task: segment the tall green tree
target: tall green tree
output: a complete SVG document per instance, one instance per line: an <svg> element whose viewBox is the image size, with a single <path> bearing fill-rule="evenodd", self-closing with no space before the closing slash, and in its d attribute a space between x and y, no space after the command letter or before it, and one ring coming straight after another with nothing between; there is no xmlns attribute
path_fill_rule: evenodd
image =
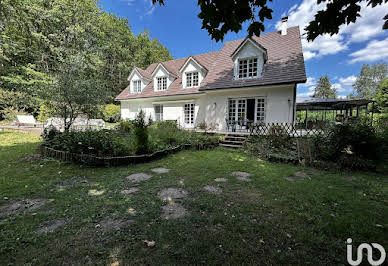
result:
<svg viewBox="0 0 388 266"><path fill-rule="evenodd" d="M384 113L388 113L388 78L384 78L386 79L382 80L376 91L376 95L375 98L379 111Z"/></svg>
<svg viewBox="0 0 388 266"><path fill-rule="evenodd" d="M337 94L336 88L331 85L329 78L326 74L325 76L320 77L320 78L317 85L314 89L314 93L312 97L315 98L336 98Z"/></svg>
<svg viewBox="0 0 388 266"><path fill-rule="evenodd" d="M225 35L230 31L238 33L242 28L242 24L246 22L250 23L248 27L248 33L251 37L254 34L258 36L265 31L264 24L265 20L271 20L273 11L269 6L269 2L274 2L271 0L221 0L198 0L198 4L200 8L200 12L198 16L202 21L202 29L206 29L211 37L217 41L222 40ZM317 0L318 4L322 2L327 2L327 6L325 10L318 11L313 21L312 20L306 28L307 34L307 38L310 42L320 35L327 33L332 35L338 33L340 26L343 25L353 23L360 17L361 5L364 1L370 6L374 7L388 2L387 0ZM388 29L388 14L383 18L385 22L382 29ZM152 0L155 5L157 1L160 5L164 5L165 0Z"/></svg>
<svg viewBox="0 0 388 266"><path fill-rule="evenodd" d="M364 64L359 75L358 75L357 79L353 85L355 91L358 98L373 99L376 95L376 90L384 78L385 79L387 76L387 66L384 62L379 64L375 64L370 66L369 64Z"/></svg>
<svg viewBox="0 0 388 266"><path fill-rule="evenodd" d="M104 12L99 8L97 0L84 0L80 1L68 0L1 0L0 9L0 89L6 93L7 97L0 97L0 109L4 109L14 106L21 110L36 114L40 109L36 102L41 102L43 95L40 91L56 84L63 73L61 72L69 63L69 58L81 57L86 65L95 72L84 71L80 74L85 75L87 81L91 76L98 81L99 86L103 87L106 92L102 97L104 102L109 103L114 101L115 96L127 86L127 76L133 66L137 65L144 67L156 62L171 59L168 50L155 39L151 40L148 33L140 34L141 37L133 35L126 19ZM11 95L15 95L15 100L23 98L28 99L36 98L38 101L23 101L24 105L18 104L11 105L6 99Z"/></svg>

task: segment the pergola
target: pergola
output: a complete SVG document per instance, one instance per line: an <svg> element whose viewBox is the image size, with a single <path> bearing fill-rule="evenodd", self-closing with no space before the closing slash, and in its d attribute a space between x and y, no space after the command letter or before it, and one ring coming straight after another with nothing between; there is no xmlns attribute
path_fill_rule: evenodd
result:
<svg viewBox="0 0 388 266"><path fill-rule="evenodd" d="M366 99L329 99L312 98L308 99L297 99L296 108L296 112L300 112L304 111L304 123L307 128L309 125L314 123L319 125L325 125L324 121L327 121L327 114L332 113L331 117L335 118L336 121L342 122L346 122L349 120L354 120L359 118L363 109L368 116L371 112L371 123L373 120L374 101ZM317 113L318 110L320 114L320 119L309 120L309 113L311 114L313 112ZM368 109L369 104L373 105Z"/></svg>

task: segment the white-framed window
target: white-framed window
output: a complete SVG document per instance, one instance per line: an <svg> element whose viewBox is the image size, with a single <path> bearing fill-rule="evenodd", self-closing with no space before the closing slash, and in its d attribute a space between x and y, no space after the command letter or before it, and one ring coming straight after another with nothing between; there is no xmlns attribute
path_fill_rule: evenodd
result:
<svg viewBox="0 0 388 266"><path fill-rule="evenodd" d="M141 80L135 80L131 83L133 83L133 92L136 93L140 93L141 91Z"/></svg>
<svg viewBox="0 0 388 266"><path fill-rule="evenodd" d="M163 121L163 105L154 105L155 116L155 120L158 121Z"/></svg>
<svg viewBox="0 0 388 266"><path fill-rule="evenodd" d="M184 120L185 124L189 125L193 125L194 123L195 104L191 103L189 103L184 105Z"/></svg>
<svg viewBox="0 0 388 266"><path fill-rule="evenodd" d="M256 122L265 122L265 98L257 98L256 107Z"/></svg>
<svg viewBox="0 0 388 266"><path fill-rule="evenodd" d="M167 90L167 77L157 77L157 90L160 91Z"/></svg>
<svg viewBox="0 0 388 266"><path fill-rule="evenodd" d="M247 59L240 59L238 62L238 76L240 79L247 78L253 78L258 76L258 59L256 58L251 58Z"/></svg>
<svg viewBox="0 0 388 266"><path fill-rule="evenodd" d="M197 87L199 84L199 73L197 72L188 72L190 73L186 73L186 87Z"/></svg>

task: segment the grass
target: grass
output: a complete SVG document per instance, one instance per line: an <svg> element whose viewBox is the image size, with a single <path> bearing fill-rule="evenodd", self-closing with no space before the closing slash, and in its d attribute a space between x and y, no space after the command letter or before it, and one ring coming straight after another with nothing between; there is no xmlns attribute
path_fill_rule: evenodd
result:
<svg viewBox="0 0 388 266"><path fill-rule="evenodd" d="M35 153L40 140L38 136L0 131L0 206L12 200L41 198L49 200L44 206L29 213L11 215L0 221L0 261L4 264L107 264L117 262L121 264L322 264L337 264L346 263L346 238L351 237L355 246L363 242L378 242L387 248L388 178L380 174L356 172L322 171L283 164L268 163L248 156L241 151L226 150L220 148L210 151L184 151L150 163L117 168L89 168L48 159L24 160L26 155ZM157 192L168 187L183 188L189 192L189 197L181 203L191 213L182 219L166 221L160 218L161 208L165 203L157 198ZM165 167L171 169L170 173L159 175L154 173L152 178L139 184L140 192L129 199L120 194L120 190L131 186L124 178L130 174L141 172L151 173L150 168ZM131 225L102 234L98 229L98 224L108 217L130 219L134 221ZM38 234L33 231L44 222L62 218L69 222L53 233ZM227 177L228 182L219 184L223 191L221 195L210 195L203 190L204 185L217 185L214 178ZM75 178L86 178L91 184L76 185L63 190L57 189L55 185L72 182ZM234 171L252 172L252 182L242 182L229 175ZM290 183L284 177L292 175L297 171L308 173L311 178ZM155 247L147 247L143 240L155 240ZM104 192L100 195L88 195L92 189ZM130 213L129 208L135 209L135 216Z"/></svg>

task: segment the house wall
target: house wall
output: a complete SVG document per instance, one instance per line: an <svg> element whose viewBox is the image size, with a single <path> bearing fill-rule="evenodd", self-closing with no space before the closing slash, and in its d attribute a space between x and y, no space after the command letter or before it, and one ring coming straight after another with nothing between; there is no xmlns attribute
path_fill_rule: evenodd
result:
<svg viewBox="0 0 388 266"><path fill-rule="evenodd" d="M226 130L226 123L225 119L228 115L228 99L234 98L264 97L266 100L266 108L265 123L271 123L276 122L291 123L294 110L294 84L281 86L244 88L220 90L209 92L196 96L189 96L183 99L178 97L168 97L168 102L166 99L150 98L125 101L121 101L121 111L122 119L134 119L137 113L142 109L145 111L147 119L150 116L155 119L153 104L158 103L163 104L163 116L164 120L177 120L179 124L186 127L184 124L184 104L190 102L195 103L195 126L197 126L202 122L206 122L207 125L215 125L218 130ZM176 100L176 104L171 102Z"/></svg>

